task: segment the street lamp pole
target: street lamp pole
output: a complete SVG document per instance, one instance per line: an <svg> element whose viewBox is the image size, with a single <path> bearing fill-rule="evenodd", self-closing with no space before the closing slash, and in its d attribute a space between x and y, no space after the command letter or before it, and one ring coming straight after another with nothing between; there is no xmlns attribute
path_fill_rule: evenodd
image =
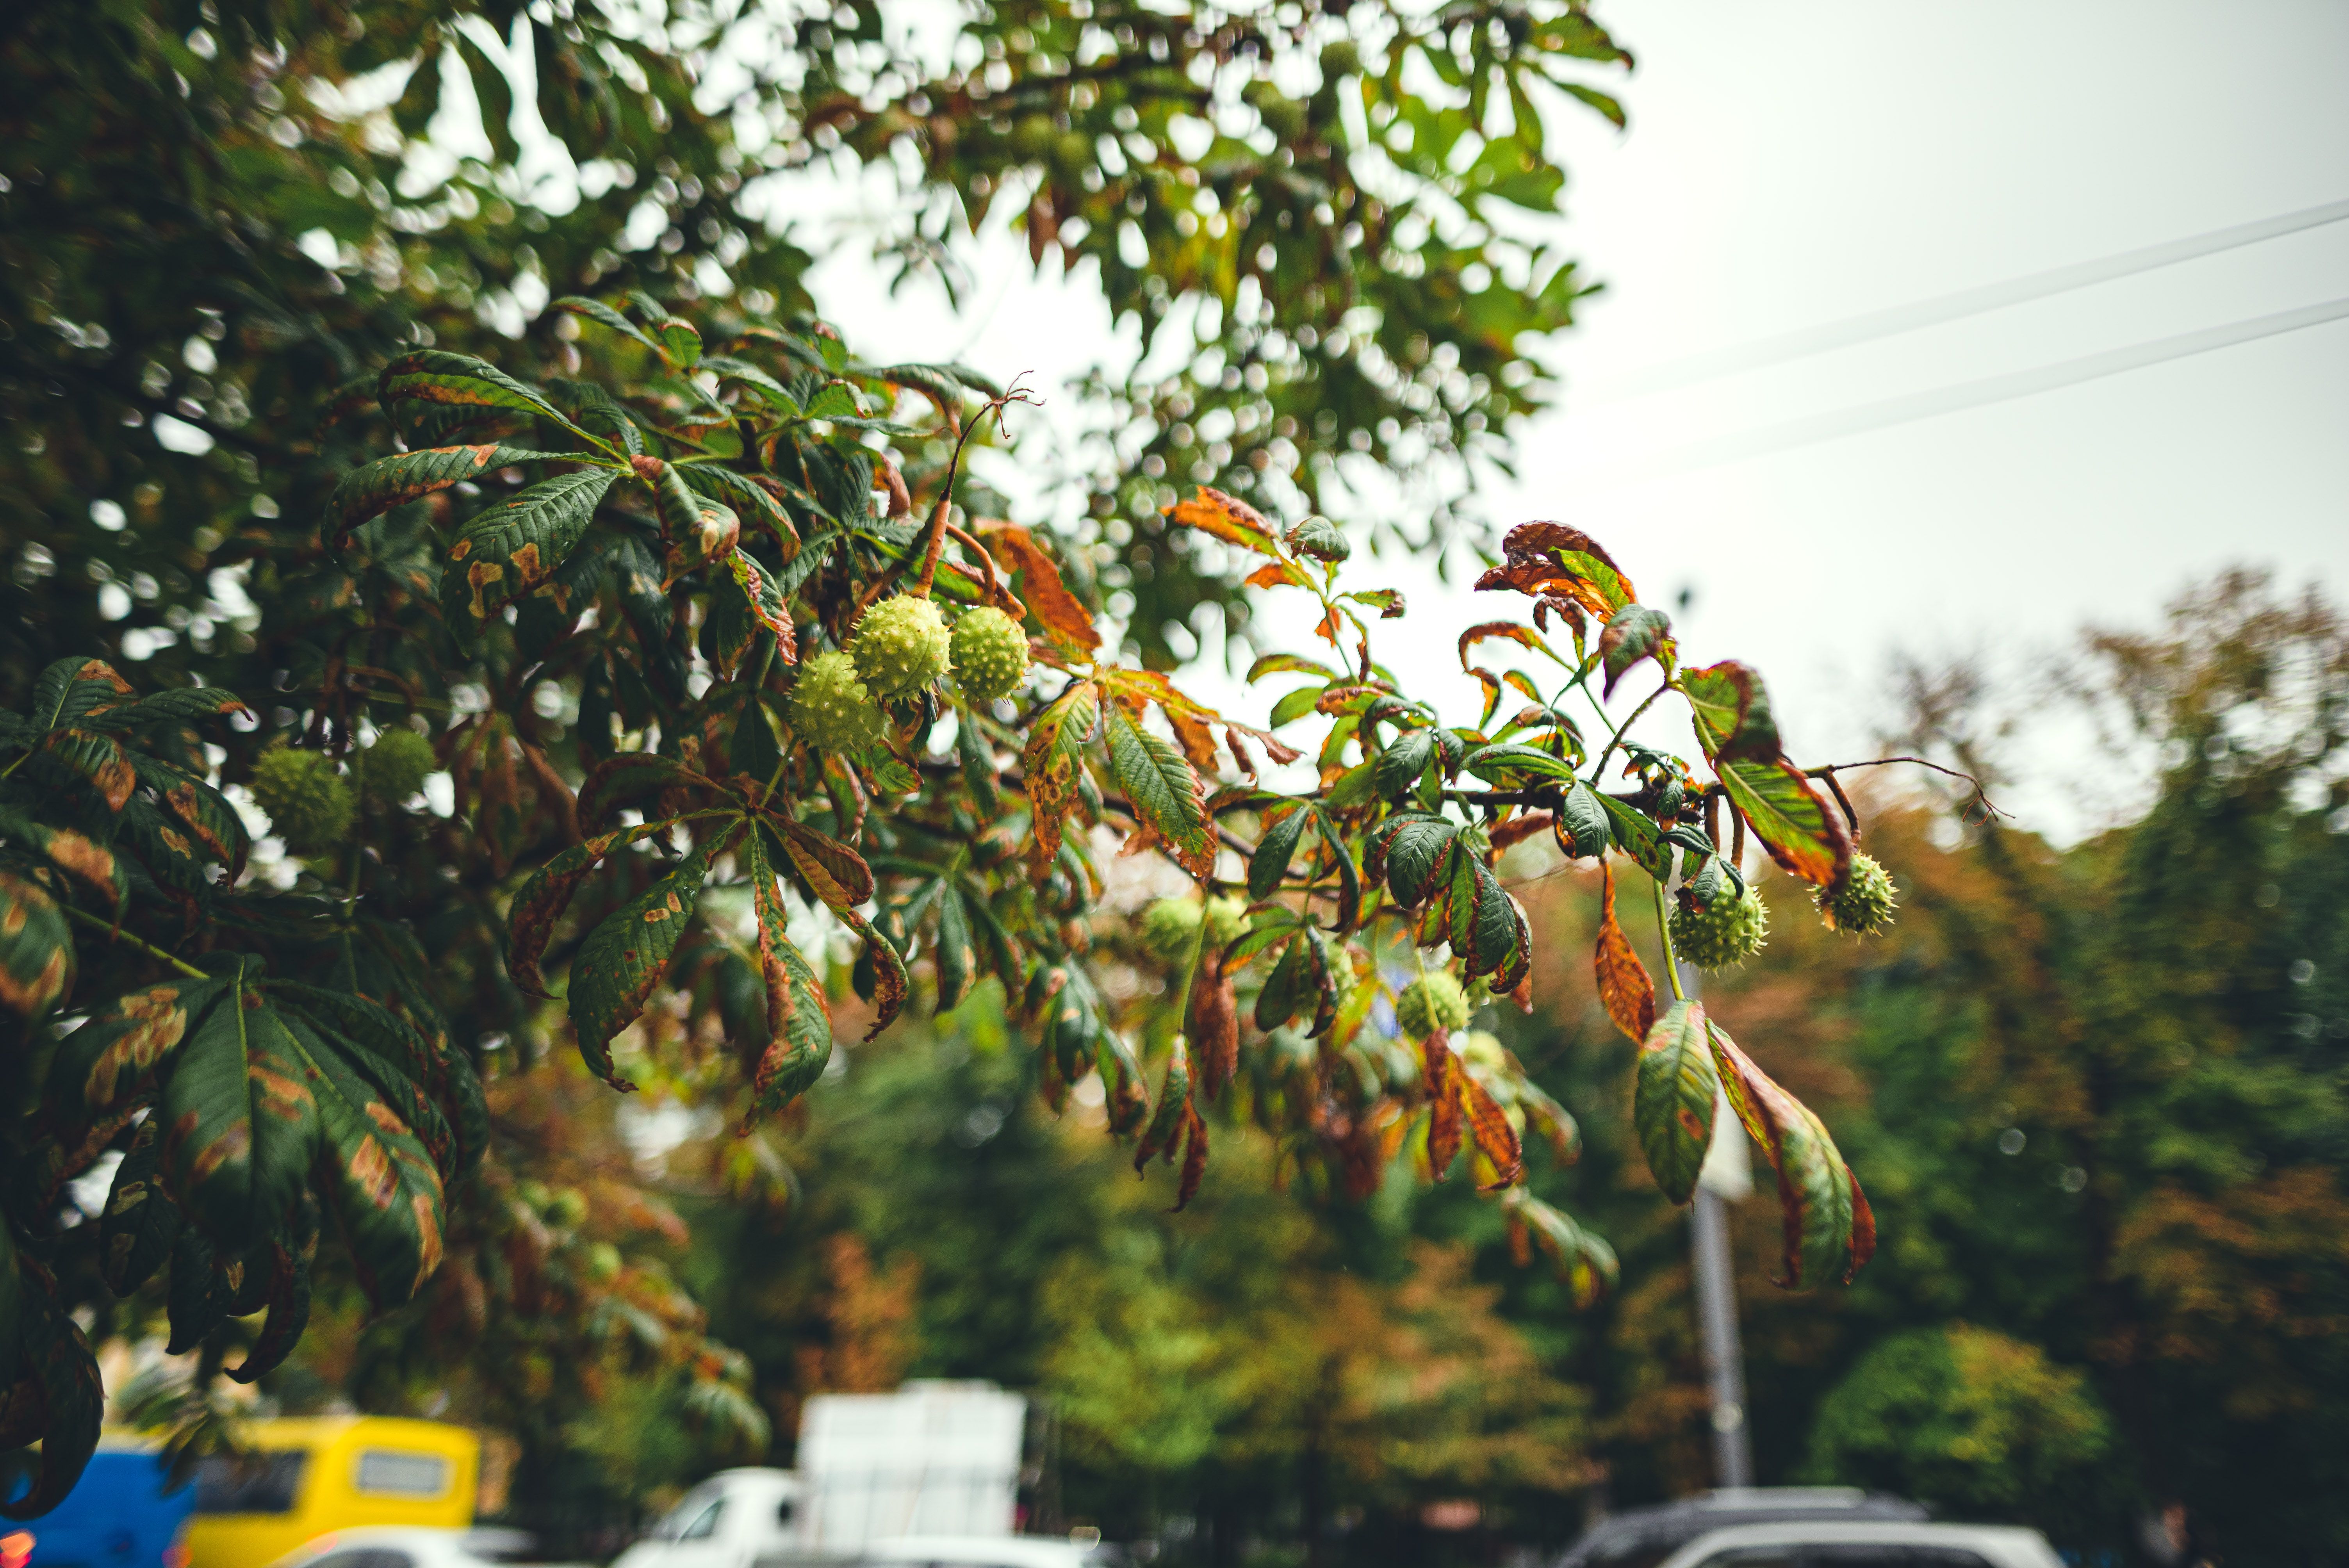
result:
<svg viewBox="0 0 2349 1568"><path fill-rule="evenodd" d="M1707 1381L1717 1485L1725 1489L1753 1486L1754 1470L1728 1222L1728 1205L1752 1194L1750 1151L1742 1128L1723 1097L1716 1097L1714 1131L1694 1193L1691 1215L1692 1256L1702 1359ZM1683 991L1692 999L1698 995L1698 975L1692 965L1681 964Z"/></svg>

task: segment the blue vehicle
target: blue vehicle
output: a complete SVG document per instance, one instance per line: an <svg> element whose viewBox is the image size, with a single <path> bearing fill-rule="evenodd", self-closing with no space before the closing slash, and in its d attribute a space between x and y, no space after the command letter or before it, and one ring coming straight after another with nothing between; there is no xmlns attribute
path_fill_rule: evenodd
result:
<svg viewBox="0 0 2349 1568"><path fill-rule="evenodd" d="M185 1568L188 1559L187 1532L194 1501L194 1489L187 1483L167 1492L160 1455L154 1444L127 1438L103 1439L76 1487L49 1514L0 1534L0 1568Z"/></svg>

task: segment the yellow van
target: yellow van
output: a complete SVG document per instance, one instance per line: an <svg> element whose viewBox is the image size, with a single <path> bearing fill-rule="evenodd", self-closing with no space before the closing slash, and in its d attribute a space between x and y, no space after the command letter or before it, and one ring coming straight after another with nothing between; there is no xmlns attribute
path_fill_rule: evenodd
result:
<svg viewBox="0 0 2349 1568"><path fill-rule="evenodd" d="M189 1568L262 1568L323 1534L357 1526L405 1525L465 1528L474 1521L481 1444L472 1430L449 1424L392 1418L337 1416L261 1420L251 1425L257 1461L216 1457L201 1462L196 1480L195 1513L188 1539Z"/></svg>

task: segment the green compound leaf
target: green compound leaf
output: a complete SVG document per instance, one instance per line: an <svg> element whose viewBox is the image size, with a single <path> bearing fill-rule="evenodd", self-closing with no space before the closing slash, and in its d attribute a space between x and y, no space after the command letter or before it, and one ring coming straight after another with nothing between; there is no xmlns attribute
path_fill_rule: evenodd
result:
<svg viewBox="0 0 2349 1568"><path fill-rule="evenodd" d="M636 1087L618 1075L611 1061L610 1041L639 1016L688 926L721 836L710 838L641 894L605 920L585 938L572 966L568 1007L587 1067L614 1088L630 1091Z"/></svg>
<svg viewBox="0 0 2349 1568"><path fill-rule="evenodd" d="M1177 862L1202 878L1212 873L1216 841L1202 780L1175 744L1142 727L1119 702L1106 703L1108 751L1113 772L1138 818L1169 845Z"/></svg>
<svg viewBox="0 0 2349 1568"><path fill-rule="evenodd" d="M511 465L544 460L582 460L582 454L547 453L490 443L423 449L382 459L344 475L330 494L322 521L323 531L334 548L342 548L352 530L386 511L458 483Z"/></svg>
<svg viewBox="0 0 2349 1568"><path fill-rule="evenodd" d="M470 520L449 551L440 590L442 610L452 630L465 639L472 638L502 607L552 579L585 534L597 506L618 474L611 469L590 468L543 480Z"/></svg>
<svg viewBox="0 0 2349 1568"><path fill-rule="evenodd" d="M60 1303L54 1279L40 1264L0 1242L0 1290L12 1299L9 1383L0 1395L0 1443L21 1449L38 1438L42 1449L31 1488L0 1505L0 1515L14 1520L34 1519L54 1508L76 1486L98 1440L105 1398L99 1370L80 1328Z"/></svg>
<svg viewBox="0 0 2349 1568"><path fill-rule="evenodd" d="M545 419L587 437L540 393L477 357L447 351L428 349L397 357L385 366L378 384L378 397L388 418L412 449L440 445L440 438L482 421L521 413Z"/></svg>
<svg viewBox="0 0 2349 1568"><path fill-rule="evenodd" d="M1764 1074L1717 1024L1709 1026L1711 1054L1730 1105L1777 1174L1784 1234L1783 1272L1775 1282L1790 1289L1806 1289L1831 1279L1848 1284L1872 1255L1876 1242L1875 1220L1864 1193L1818 1117Z"/></svg>
<svg viewBox="0 0 2349 1568"><path fill-rule="evenodd" d="M1638 1060L1634 1110L1635 1128L1650 1169L1664 1194L1677 1204L1690 1202L1712 1140L1719 1080L1707 1035L1707 1017L1700 1002L1679 1001L1657 1021L1641 1046Z"/></svg>

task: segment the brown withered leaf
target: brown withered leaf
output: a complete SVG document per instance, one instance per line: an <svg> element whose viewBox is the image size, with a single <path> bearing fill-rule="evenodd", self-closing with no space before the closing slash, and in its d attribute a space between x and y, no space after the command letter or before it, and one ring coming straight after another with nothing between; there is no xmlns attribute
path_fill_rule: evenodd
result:
<svg viewBox="0 0 2349 1568"><path fill-rule="evenodd" d="M1030 611L1056 640L1079 650L1095 650L1101 646L1101 637L1084 606L1068 591L1052 559L1024 528L1005 521L981 525L992 551L1008 567L1025 573Z"/></svg>
<svg viewBox="0 0 2349 1568"><path fill-rule="evenodd" d="M1614 879L1610 864L1601 858L1602 917L1596 946L1595 969L1598 992L1609 1016L1635 1043L1646 1041L1656 1018L1654 985L1616 918Z"/></svg>
<svg viewBox="0 0 2349 1568"><path fill-rule="evenodd" d="M1480 642L1494 639L1506 639L1535 651L1547 652L1546 643L1534 630L1516 622L1495 621L1471 626L1462 633L1458 641L1458 653L1463 671L1470 671L1469 649Z"/></svg>
<svg viewBox="0 0 2349 1568"><path fill-rule="evenodd" d="M1495 1171L1495 1179L1479 1190L1495 1191L1514 1185L1524 1176L1523 1144L1502 1107L1476 1078L1464 1068L1454 1073L1470 1133L1477 1148Z"/></svg>
<svg viewBox="0 0 2349 1568"><path fill-rule="evenodd" d="M1187 1136L1176 1201L1170 1212L1180 1212L1195 1195L1202 1182L1208 1157L1208 1135L1206 1123L1195 1109L1190 1109L1187 1119Z"/></svg>
<svg viewBox="0 0 2349 1568"><path fill-rule="evenodd" d="M1237 1075L1238 1038L1238 1013L1234 980L1224 972L1221 951L1208 944L1201 953L1198 972L1193 985L1188 1029L1203 1088L1211 1101L1218 1096L1222 1088Z"/></svg>
<svg viewBox="0 0 2349 1568"><path fill-rule="evenodd" d="M1423 1042L1423 1062L1431 1114L1428 1140L1428 1159L1432 1179L1441 1181L1455 1160L1461 1145L1463 1130L1458 1081L1464 1070L1449 1047L1447 1032L1438 1029L1430 1033Z"/></svg>
<svg viewBox="0 0 2349 1568"><path fill-rule="evenodd" d="M1489 834L1491 845L1495 851L1504 851L1518 842L1549 830L1554 820L1553 813L1546 810L1536 810L1523 812L1492 827Z"/></svg>

